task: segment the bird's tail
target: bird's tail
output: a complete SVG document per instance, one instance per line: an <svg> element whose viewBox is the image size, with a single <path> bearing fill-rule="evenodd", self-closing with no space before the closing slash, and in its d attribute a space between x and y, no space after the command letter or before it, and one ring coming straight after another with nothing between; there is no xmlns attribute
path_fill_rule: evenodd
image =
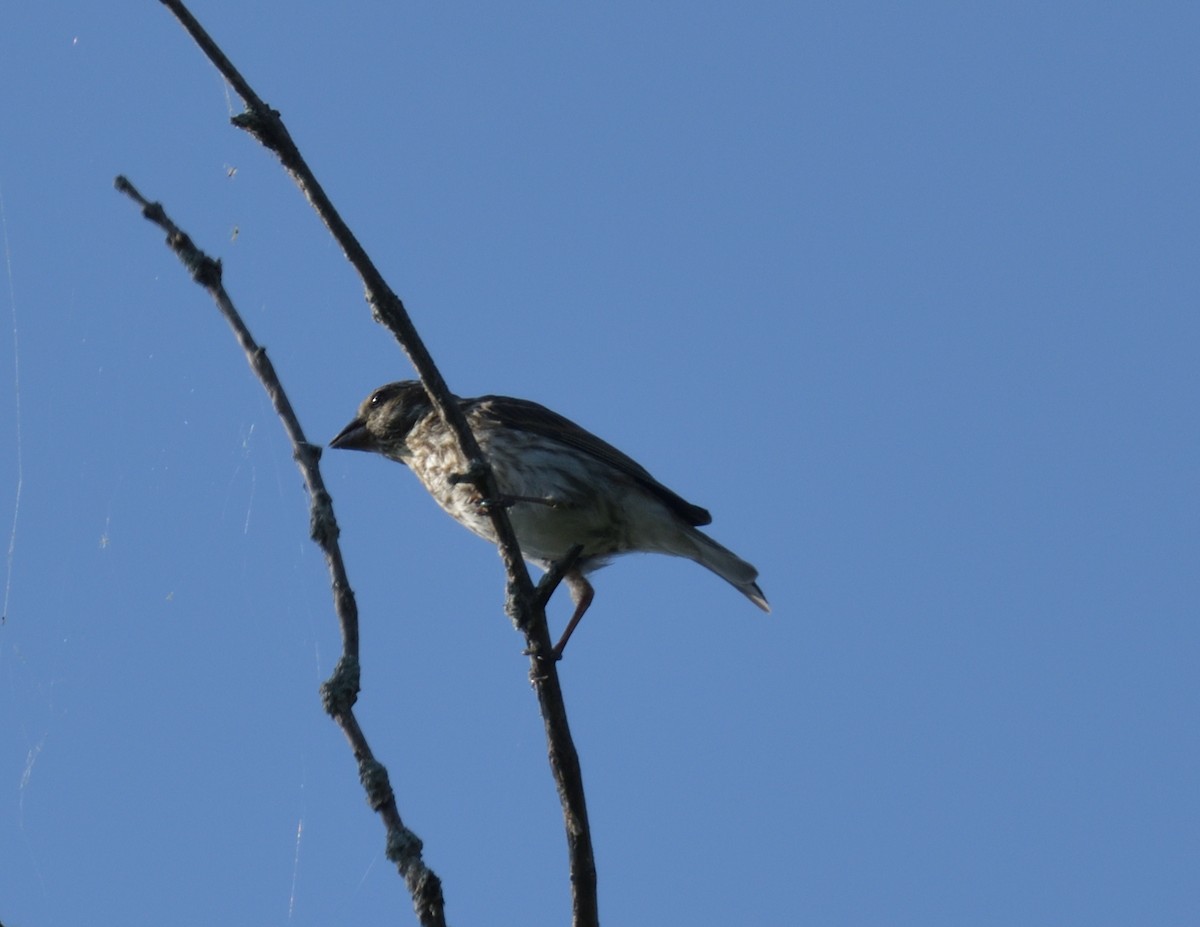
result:
<svg viewBox="0 0 1200 927"><path fill-rule="evenodd" d="M669 552L693 560L723 578L765 612L772 611L757 581L758 572L756 568L698 530L689 527L682 539L690 542L684 550L682 544Z"/></svg>

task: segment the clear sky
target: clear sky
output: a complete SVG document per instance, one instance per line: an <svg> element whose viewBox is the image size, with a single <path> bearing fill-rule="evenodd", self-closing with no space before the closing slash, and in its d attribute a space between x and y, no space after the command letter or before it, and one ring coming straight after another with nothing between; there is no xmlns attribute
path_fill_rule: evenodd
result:
<svg viewBox="0 0 1200 927"><path fill-rule="evenodd" d="M1200 922L1200 282L1199 7L1193 3L612 3L606 4L196 2L195 12L288 125L343 213L405 301L455 391L519 395L549 405L627 451L677 492L713 512L712 535L760 567L770 617L693 563L631 556L596 576L597 597L561 668L589 797L605 924L1193 925ZM412 923L409 898L382 853L383 829L365 805L348 749L317 698L340 647L320 554L307 538L307 503L280 427L217 312L111 180L123 172L224 264L226 284L280 373L311 439L329 440L372 387L412 373L390 336L371 321L356 278L280 167L227 120L240 104L157 1L8 3L0 32L0 189L5 259L0 297L0 533L6 618L0 629L0 921L7 925ZM520 638L501 612L503 575L494 551L444 516L402 467L367 455L329 452L324 461L362 614L364 676L360 715L459 924L567 924L566 844ZM570 604L554 601L551 629L562 629Z"/></svg>

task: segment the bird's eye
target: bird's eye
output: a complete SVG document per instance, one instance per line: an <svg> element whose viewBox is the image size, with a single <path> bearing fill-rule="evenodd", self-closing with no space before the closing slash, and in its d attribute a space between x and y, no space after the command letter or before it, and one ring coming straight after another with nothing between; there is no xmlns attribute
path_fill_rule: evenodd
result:
<svg viewBox="0 0 1200 927"><path fill-rule="evenodd" d="M373 408L379 405L383 398L382 391L377 391L370 397L369 404Z"/></svg>

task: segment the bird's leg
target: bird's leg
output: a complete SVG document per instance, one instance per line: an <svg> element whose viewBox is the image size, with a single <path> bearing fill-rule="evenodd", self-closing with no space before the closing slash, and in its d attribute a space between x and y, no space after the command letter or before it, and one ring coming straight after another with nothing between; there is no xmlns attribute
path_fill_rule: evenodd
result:
<svg viewBox="0 0 1200 927"><path fill-rule="evenodd" d="M583 545L577 544L570 549L563 557L552 562L535 589L535 605L544 608L566 574L575 568L583 549Z"/></svg>
<svg viewBox="0 0 1200 927"><path fill-rule="evenodd" d="M558 643L555 645L553 653L556 661L561 659L566 645L573 632L590 605L594 595L594 588L576 566L566 572L563 577L576 605L575 611Z"/></svg>

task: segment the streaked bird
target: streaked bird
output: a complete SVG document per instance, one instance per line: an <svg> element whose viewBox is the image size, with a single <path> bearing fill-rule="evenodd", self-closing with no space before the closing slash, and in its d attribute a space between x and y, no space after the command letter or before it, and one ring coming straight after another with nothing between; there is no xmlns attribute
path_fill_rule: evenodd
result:
<svg viewBox="0 0 1200 927"><path fill-rule="evenodd" d="M593 599L594 590L587 576L617 555L633 552L656 552L691 559L724 579L764 611L770 611L753 566L697 529L713 520L708 511L684 500L624 453L562 416L532 401L492 395L466 399L455 397L494 472L501 499L485 501L473 485L460 479L469 468L452 433L438 416L419 380L394 382L376 389L361 405L356 416L330 443L331 447L374 452L409 466L445 512L480 537L496 542L487 504L498 502L506 506L524 557L545 570L578 545L583 551L564 577L576 609L554 651L557 659Z"/></svg>

